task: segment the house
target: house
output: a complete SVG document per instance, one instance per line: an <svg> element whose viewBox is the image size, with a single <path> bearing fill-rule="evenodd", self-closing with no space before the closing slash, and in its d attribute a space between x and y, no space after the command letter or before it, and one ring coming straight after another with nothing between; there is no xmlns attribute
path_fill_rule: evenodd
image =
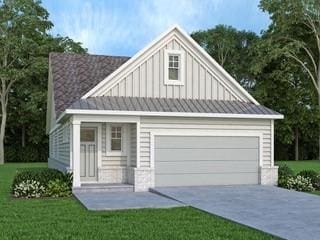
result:
<svg viewBox="0 0 320 240"><path fill-rule="evenodd" d="M49 167L73 172L73 186L78 189L83 184L119 184L124 183L133 185L135 191L146 191L151 187L167 186L227 185L236 184L255 184L274 185L277 181L277 168L274 164L274 119L283 119L282 115L261 105L245 90L180 27L174 26L160 36L131 58L67 53L51 53L49 60L48 101L47 116L47 131L50 140Z"/></svg>

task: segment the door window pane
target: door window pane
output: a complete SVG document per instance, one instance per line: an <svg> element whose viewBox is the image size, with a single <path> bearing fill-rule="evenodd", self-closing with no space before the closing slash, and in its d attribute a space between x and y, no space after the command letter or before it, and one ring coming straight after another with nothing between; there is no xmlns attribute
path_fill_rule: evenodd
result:
<svg viewBox="0 0 320 240"><path fill-rule="evenodd" d="M80 133L80 140L83 142L94 142L95 140L95 130L93 129L85 128L81 128Z"/></svg>

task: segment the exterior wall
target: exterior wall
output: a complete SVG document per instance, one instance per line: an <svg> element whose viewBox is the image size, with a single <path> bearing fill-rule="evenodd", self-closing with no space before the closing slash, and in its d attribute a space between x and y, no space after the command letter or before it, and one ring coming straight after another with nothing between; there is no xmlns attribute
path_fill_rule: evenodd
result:
<svg viewBox="0 0 320 240"><path fill-rule="evenodd" d="M248 99L241 94L238 89L231 85L225 77L219 75L205 63L205 61L196 56L192 51L192 49L176 37L171 37L161 48L156 51L123 78L114 86L105 92L103 95L112 96L143 97L177 98L200 99L231 100L249 101ZM184 76L184 85L180 86L176 85L166 85L164 82L165 75L164 63L165 49L180 50L184 53L184 72L182 73Z"/></svg>
<svg viewBox="0 0 320 240"><path fill-rule="evenodd" d="M140 155L141 167L151 167L150 158L150 133L154 130L165 130L169 133L175 130L183 130L187 131L194 130L208 131L219 130L232 130L235 132L247 131L248 133L253 132L261 133L263 137L262 146L263 151L262 154L262 167L269 167L274 166L271 157L271 120L251 119L221 119L199 118L157 117L142 117L140 125Z"/></svg>
<svg viewBox="0 0 320 240"><path fill-rule="evenodd" d="M174 132L180 130L187 132L193 131L210 133L211 130L214 136L214 131L228 131L233 133L258 134L262 138L259 155L261 159L259 165L259 183L265 185L275 185L277 182L277 167L274 167L273 157L272 153L273 149L272 145L273 143L273 120L251 119L227 119L193 118L163 117L141 117L140 126L140 168L135 168L135 191L145 191L154 186L154 167L151 158L152 153L151 152L151 136L153 131L162 131L166 134L170 135L170 131Z"/></svg>
<svg viewBox="0 0 320 240"><path fill-rule="evenodd" d="M55 129L49 136L49 155L48 164L50 168L55 168L61 171L65 171L70 169L70 145L71 147L70 140L70 125L71 124L67 123Z"/></svg>

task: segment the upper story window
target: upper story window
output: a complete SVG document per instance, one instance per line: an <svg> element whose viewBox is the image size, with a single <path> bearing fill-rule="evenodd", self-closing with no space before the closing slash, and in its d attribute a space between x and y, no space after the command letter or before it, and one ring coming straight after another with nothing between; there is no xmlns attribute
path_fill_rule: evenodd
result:
<svg viewBox="0 0 320 240"><path fill-rule="evenodd" d="M175 55L169 54L169 63L168 70L169 70L168 74L169 80L179 80L179 73L180 57L179 55Z"/></svg>
<svg viewBox="0 0 320 240"><path fill-rule="evenodd" d="M184 68L184 52L179 50L165 50L165 63L164 61L165 67L165 72L164 83L167 85L184 85L184 73L185 75Z"/></svg>

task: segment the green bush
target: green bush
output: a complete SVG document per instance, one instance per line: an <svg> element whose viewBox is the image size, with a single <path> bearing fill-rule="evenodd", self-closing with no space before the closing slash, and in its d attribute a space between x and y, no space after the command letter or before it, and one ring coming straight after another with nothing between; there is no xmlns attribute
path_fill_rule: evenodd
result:
<svg viewBox="0 0 320 240"><path fill-rule="evenodd" d="M48 184L45 192L46 196L51 197L68 197L71 195L71 191L69 185L68 187L68 183L59 179L54 179L56 180L50 180Z"/></svg>
<svg viewBox="0 0 320 240"><path fill-rule="evenodd" d="M311 192L315 190L313 186L310 178L306 178L299 175L295 176L297 177L289 177L286 184L286 188L289 189L299 191L307 192Z"/></svg>
<svg viewBox="0 0 320 240"><path fill-rule="evenodd" d="M55 169L43 168L35 168L31 169L23 169L18 171L13 181L12 187L12 191L13 190L15 186L20 184L20 183L28 180L31 181L36 181L46 188L49 182L49 181L58 179L66 182L66 178L65 174Z"/></svg>
<svg viewBox="0 0 320 240"><path fill-rule="evenodd" d="M293 177L295 176L294 172L290 167L285 164L284 165L280 165L278 171L278 186L280 187L284 187L286 188L287 183L288 179Z"/></svg>
<svg viewBox="0 0 320 240"><path fill-rule="evenodd" d="M304 170L300 172L297 174L305 178L309 178L310 179L312 184L315 189L320 190L320 177L319 173L313 170Z"/></svg>
<svg viewBox="0 0 320 240"><path fill-rule="evenodd" d="M25 180L27 181L23 181L13 187L13 193L15 197L24 198L38 198L42 196L44 194L45 190L44 186L41 185L40 182L39 182L32 180Z"/></svg>

